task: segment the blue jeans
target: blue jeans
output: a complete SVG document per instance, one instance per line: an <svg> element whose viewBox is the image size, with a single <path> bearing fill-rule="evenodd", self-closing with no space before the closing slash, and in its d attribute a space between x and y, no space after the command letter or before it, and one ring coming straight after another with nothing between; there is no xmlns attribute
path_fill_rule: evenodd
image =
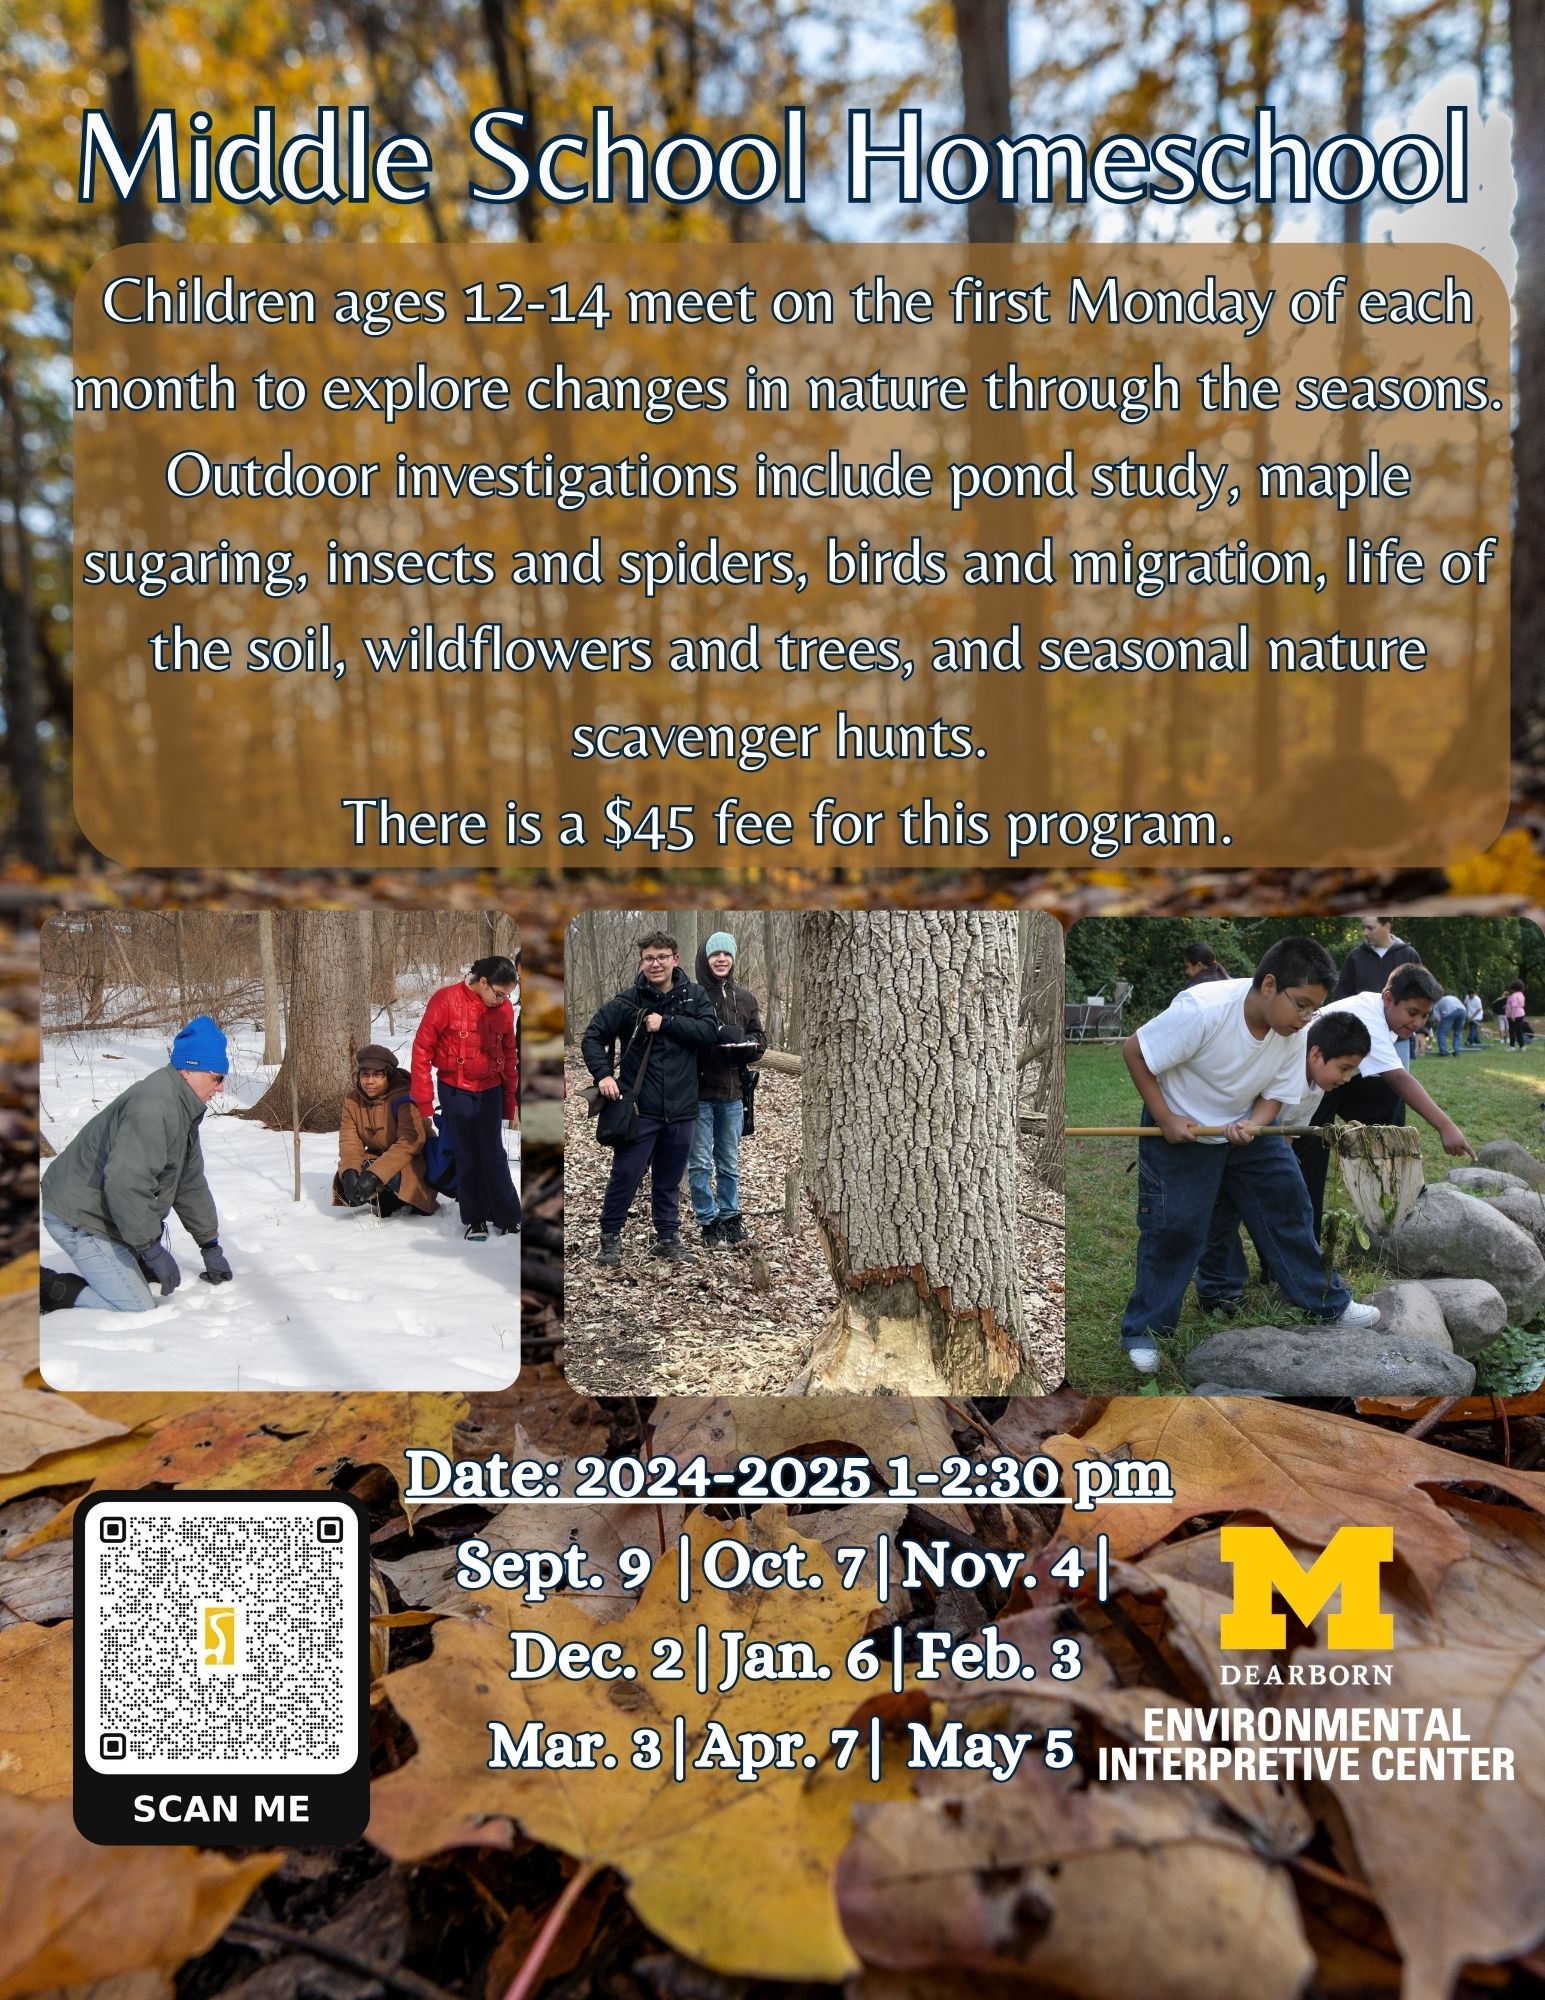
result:
<svg viewBox="0 0 1545 2000"><path fill-rule="evenodd" d="M1460 1035L1466 1024L1465 1017L1461 1012L1435 1024L1433 1029L1438 1055L1449 1053L1457 1055L1460 1049ZM1450 1046L1445 1050L1445 1039Z"/></svg>
<svg viewBox="0 0 1545 2000"><path fill-rule="evenodd" d="M159 1302L152 1293L132 1249L113 1240L82 1230L45 1211L42 1219L49 1234L69 1256L80 1276L87 1280L86 1288L75 1298L74 1308L139 1313L153 1310Z"/></svg>
<svg viewBox="0 0 1545 2000"><path fill-rule="evenodd" d="M1327 1277L1323 1270L1304 1178L1286 1140L1265 1134L1247 1146L1192 1142L1173 1146L1161 1139L1138 1142L1138 1240L1135 1285L1120 1328L1124 1341L1171 1336L1177 1328L1186 1292L1206 1255L1209 1280L1239 1278L1233 1297L1243 1288L1244 1257L1235 1234L1232 1272L1223 1261L1223 1243L1210 1239L1222 1197L1247 1229L1278 1285L1296 1308L1324 1321L1339 1319L1352 1295L1338 1274ZM1215 1297L1227 1296L1220 1285Z"/></svg>
<svg viewBox="0 0 1545 2000"><path fill-rule="evenodd" d="M718 1218L739 1215L738 1155L744 1120L744 1106L740 1098L723 1102L700 1101L689 1162L689 1183L694 1217L700 1227L706 1227Z"/></svg>
<svg viewBox="0 0 1545 2000"><path fill-rule="evenodd" d="M1471 1019L1467 1024L1466 1047L1479 1047L1483 1045L1480 1023Z"/></svg>

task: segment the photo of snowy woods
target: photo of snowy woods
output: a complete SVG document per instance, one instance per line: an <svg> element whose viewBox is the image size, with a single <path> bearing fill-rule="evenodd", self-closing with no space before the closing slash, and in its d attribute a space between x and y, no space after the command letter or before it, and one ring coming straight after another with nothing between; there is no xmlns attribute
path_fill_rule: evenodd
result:
<svg viewBox="0 0 1545 2000"><path fill-rule="evenodd" d="M566 1372L573 1385L597 1395L1037 1394L1063 1379L1062 1110L1062 933L1051 915L1024 911L588 911L569 927L566 952ZM620 1144L597 1143L597 1119L609 1116L626 1127ZM615 1076L620 1097L604 1108L599 1080Z"/></svg>
<svg viewBox="0 0 1545 2000"><path fill-rule="evenodd" d="M504 914L363 909L250 913L105 910L58 915L44 933L40 1120L44 1153L41 1367L55 1388L86 1390L494 1390L510 1384L519 1368L519 1129L512 1126L518 985L506 995L497 974L519 966L516 927ZM491 1157L462 1164L503 1174L505 1206L469 1219L462 1210L469 1177L444 1164L454 1136L446 1106L476 1098ZM496 984L468 984L473 966L493 969Z"/></svg>

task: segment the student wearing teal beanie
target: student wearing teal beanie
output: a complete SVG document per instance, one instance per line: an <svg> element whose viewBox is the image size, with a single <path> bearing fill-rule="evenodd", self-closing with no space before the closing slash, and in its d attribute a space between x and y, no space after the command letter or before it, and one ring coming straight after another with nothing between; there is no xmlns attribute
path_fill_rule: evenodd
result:
<svg viewBox="0 0 1545 2000"><path fill-rule="evenodd" d="M163 1300L179 1287L182 1273L163 1236L167 1216L174 1211L201 1251L207 1283L230 1282L234 1273L218 1241L218 1214L204 1171L198 1130L207 1106L222 1086L230 1065L227 1040L213 1018L200 1015L181 1028L173 1040L168 1064L129 1087L86 1124L50 1164L42 1180L43 1222L50 1236L76 1265L76 1272L40 1271L40 1301L43 1312L69 1307L137 1313L154 1309L150 1280L159 1283Z"/></svg>
<svg viewBox="0 0 1545 2000"><path fill-rule="evenodd" d="M739 958L737 939L727 931L712 932L698 954L694 975L714 1006L719 1045L698 1051L699 1104L688 1173L693 1212L706 1249L731 1249L746 1239L740 1206L739 1159L746 1118L747 1076L767 1047L755 996L734 978Z"/></svg>

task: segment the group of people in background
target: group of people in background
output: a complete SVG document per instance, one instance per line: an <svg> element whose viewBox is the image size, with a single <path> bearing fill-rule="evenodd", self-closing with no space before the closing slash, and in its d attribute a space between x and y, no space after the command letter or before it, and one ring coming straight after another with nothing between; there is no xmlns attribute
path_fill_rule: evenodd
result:
<svg viewBox="0 0 1545 2000"><path fill-rule="evenodd" d="M1241 1307L1248 1271L1239 1237L1242 1224L1255 1244L1261 1272L1307 1317L1352 1328L1378 1326L1377 1309L1357 1303L1339 1273L1325 1270L1320 1248L1329 1148L1309 1132L1338 1120L1402 1126L1411 1110L1433 1127L1446 1153L1458 1157L1472 1153L1464 1133L1409 1071L1415 1042L1437 1018L1445 989L1386 918L1369 918L1363 937L1339 969L1324 947L1306 938L1285 938L1265 953L1250 979L1232 978L1203 940L1183 947L1185 983L1168 1006L1126 1041L1123 1056L1144 1105L1143 1123L1158 1127L1159 1139L1138 1148L1138 1245L1135 1284L1121 1323L1124 1350L1138 1373L1155 1374L1193 1281L1203 1309L1229 1315ZM1453 1043L1476 1022L1470 994L1442 1013ZM1509 1022L1524 1019L1522 980L1506 995ZM1279 1126L1292 1142L1261 1136Z"/></svg>
<svg viewBox="0 0 1545 2000"><path fill-rule="evenodd" d="M740 1203L739 1157L756 1081L755 1066L768 1046L755 996L734 978L739 952L733 933L712 932L697 954L692 980L681 965L677 939L660 929L638 938L639 966L633 983L596 1010L581 1040L582 1055L601 1100L632 1099L636 1113L629 1136L615 1146L600 1218L599 1265L621 1264L623 1227L646 1172L651 1178L652 1256L679 1263L691 1256L681 1237L681 1181L688 1174L693 1215L706 1250L733 1248L746 1238Z"/></svg>
<svg viewBox="0 0 1545 2000"><path fill-rule="evenodd" d="M519 972L510 957L498 955L476 960L464 978L434 993L414 1037L411 1074L380 1044L359 1048L340 1112L338 1169L331 1188L334 1206L370 1207L382 1216L434 1212L439 1192L455 1192L467 1240L519 1232L522 1212L504 1144L503 1127L517 1118L518 1066L512 999ZM165 1065L133 1084L93 1117L49 1165L42 1180L43 1221L53 1241L70 1256L75 1271L40 1270L41 1311L70 1308L144 1313L177 1290L183 1275L168 1241L167 1220L174 1213L201 1252L203 1281L226 1284L236 1275L219 1241L219 1213L206 1175L200 1139L202 1117L230 1073L229 1044L217 1022L204 1014L178 1030Z"/></svg>

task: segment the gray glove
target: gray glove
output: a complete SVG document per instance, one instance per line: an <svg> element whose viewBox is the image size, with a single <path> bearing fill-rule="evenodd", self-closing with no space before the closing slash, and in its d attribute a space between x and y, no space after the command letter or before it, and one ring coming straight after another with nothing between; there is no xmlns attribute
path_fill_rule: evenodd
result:
<svg viewBox="0 0 1545 2000"><path fill-rule="evenodd" d="M137 1250L135 1254L147 1278L160 1284L162 1297L167 1297L177 1289L181 1282L180 1268L165 1246L160 1241Z"/></svg>
<svg viewBox="0 0 1545 2000"><path fill-rule="evenodd" d="M200 1247L205 1267L200 1280L213 1284L231 1281L234 1275L230 1264L217 1240Z"/></svg>

